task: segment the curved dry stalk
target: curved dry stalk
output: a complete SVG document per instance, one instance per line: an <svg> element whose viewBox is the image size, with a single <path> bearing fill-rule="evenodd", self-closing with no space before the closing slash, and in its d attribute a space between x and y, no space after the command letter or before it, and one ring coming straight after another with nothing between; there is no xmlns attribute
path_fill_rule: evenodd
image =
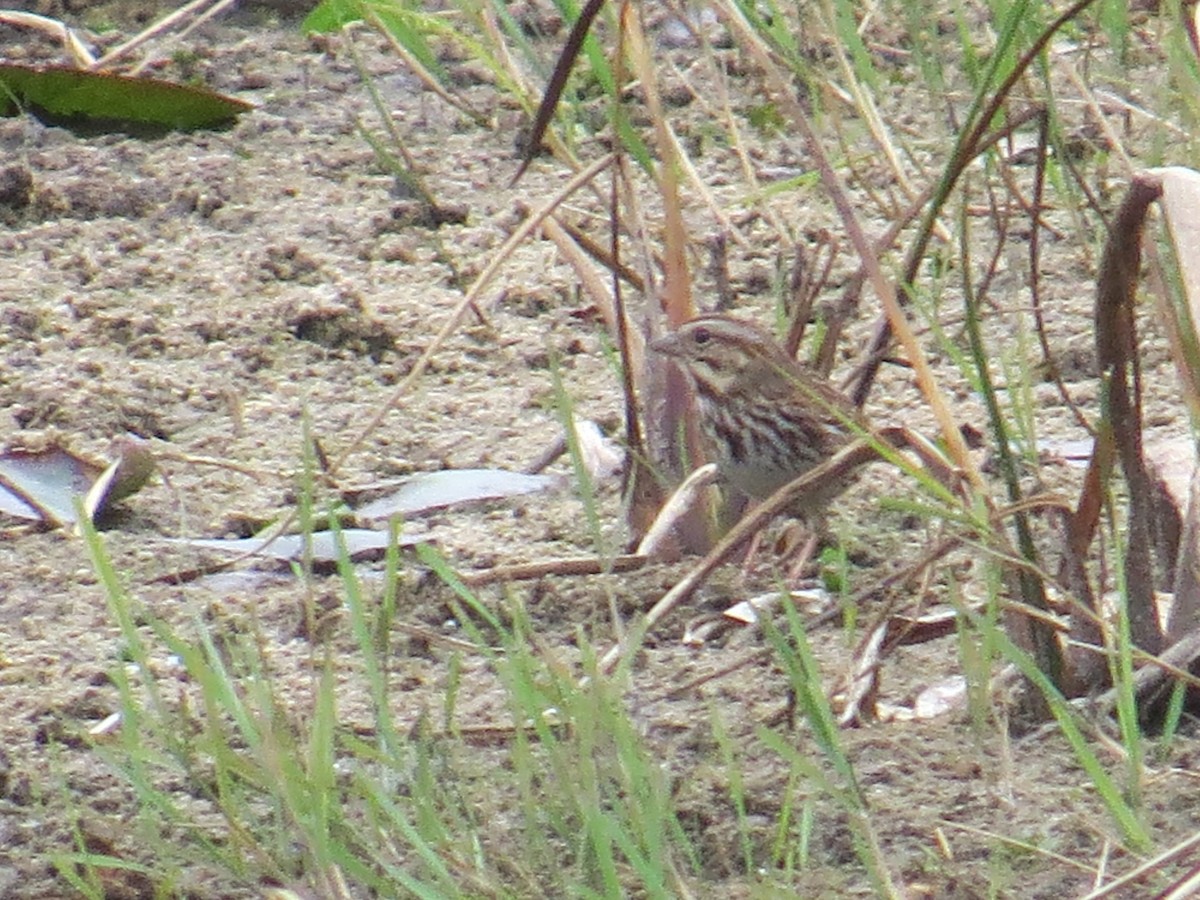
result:
<svg viewBox="0 0 1200 900"><path fill-rule="evenodd" d="M788 286L788 307L790 311L790 323L782 345L788 356L795 358L818 298L829 281L839 250L837 239L823 228L816 237L817 250L812 261L802 245L797 244ZM837 332L828 331L822 342L814 368L826 378L830 376L835 360L836 342L840 334L840 327Z"/></svg>
<svg viewBox="0 0 1200 900"><path fill-rule="evenodd" d="M848 86L849 97L839 97L858 114L866 125L876 145L881 151L889 169L906 200L911 203L921 192L912 184L897 152L889 130L883 121L872 97L863 87L857 76L841 42L835 38L828 43ZM947 243L951 243L951 235L943 223L936 221L933 225L939 239ZM835 15L828 0L824 0L822 7L829 27ZM884 216L890 218L895 214L893 210L884 209L882 203L877 202ZM862 180L865 187L869 183Z"/></svg>
<svg viewBox="0 0 1200 900"><path fill-rule="evenodd" d="M1096 434L1094 426L1070 394L1050 345L1043 309L1041 283L1041 228L1049 139L1049 116L1043 108L1038 123L1037 155L1030 212L1032 221L1028 245L1029 267L1029 287L1035 331L1047 370L1047 376L1054 384L1059 396L1078 424L1090 435Z"/></svg>
<svg viewBox="0 0 1200 900"><path fill-rule="evenodd" d="M27 12L12 10L2 10L0 14L0 23L42 31L61 42L65 51L71 56L76 66L83 69L92 69L96 67L96 60L87 47L74 31L59 20Z"/></svg>
<svg viewBox="0 0 1200 900"><path fill-rule="evenodd" d="M649 296L655 296L659 289L659 262L654 253L649 236L651 232L635 178L631 176L627 156L623 154L616 157L614 185L605 205L610 211L610 235L613 247L617 246L616 238L622 231L631 237L637 256L641 282L637 289L639 293ZM619 223L615 212L618 206L623 216ZM619 258L614 256L615 261L620 264ZM655 337L653 330L649 336Z"/></svg>
<svg viewBox="0 0 1200 900"><path fill-rule="evenodd" d="M827 42L848 87L852 107L863 120L887 163L889 169L907 200L911 201L917 195L917 190L910 181L897 153L889 132L881 117L872 97L863 87L855 73L841 41L835 38ZM824 0L822 7L826 20L826 26L833 30L831 23L835 15L828 0Z"/></svg>
<svg viewBox="0 0 1200 900"><path fill-rule="evenodd" d="M496 59L507 72L512 84L519 88L524 94L518 98L524 107L528 99L537 97L537 89L528 79L524 70L514 59L510 52L509 41L503 34L496 20L494 8L482 5L478 11L481 26L488 39L490 49ZM578 168L578 163L568 154L564 158L572 160L572 168ZM557 153L567 148L554 144L554 152Z"/></svg>
<svg viewBox="0 0 1200 900"><path fill-rule="evenodd" d="M842 295L827 319L828 334L818 366L824 370L832 368L832 354L842 331L858 305L863 285L869 277L867 266L861 263L843 290ZM920 192L903 212L894 218L874 243L877 258L893 246L899 234L921 216L923 210L933 197L937 186L932 184ZM1004 139L1038 115L1038 110L1028 110L1008 119L1003 126L981 139L978 150L982 152ZM861 367L851 374L841 387L848 392L855 383L862 384L865 372L872 363L869 358ZM890 334L890 322L885 314L876 328L876 332L872 339L873 347L882 334Z"/></svg>
<svg viewBox="0 0 1200 900"><path fill-rule="evenodd" d="M857 589L844 605L861 608L868 598L893 594L922 577L928 579L935 563L965 543L961 536L949 536L941 539L923 553L920 558ZM722 678L758 661L770 658L775 651L770 647L764 647L746 654L733 662L652 696L648 702L675 699L706 683ZM839 606L820 613L805 621L805 630L818 628L836 620L844 615L843 607ZM891 606L887 606L875 619L876 624L864 629L868 634L897 614Z"/></svg>
<svg viewBox="0 0 1200 900"><path fill-rule="evenodd" d="M614 273L637 293L642 294L646 289L646 281L641 274L629 266L614 258L611 252L593 239L581 228L569 222L560 220L556 214L555 222L578 248L604 268Z"/></svg>
<svg viewBox="0 0 1200 900"><path fill-rule="evenodd" d="M751 196L760 195L762 188L746 150L732 107L725 73L713 58L711 46L704 36L700 35L701 46L710 75L716 84L720 107L719 111L713 108L701 91L692 88L691 79L673 63L668 62L674 74L690 90L695 102L709 118L720 121L729 139L729 148L736 155ZM760 202L763 214L774 229L780 241L786 243L792 239L781 216L770 203ZM747 240L738 229L734 228L732 234L740 246L747 247Z"/></svg>
<svg viewBox="0 0 1200 900"><path fill-rule="evenodd" d="M143 44L179 25L188 18L198 14L198 18L176 36L176 40L181 39L197 27L234 4L237 0L195 0L169 14L110 51L101 58L96 59L73 30L58 20L30 13L11 10L0 11L0 20L8 24L33 28L43 31L60 40L79 68L95 71L103 69L123 58ZM149 60L145 60L132 70L131 74L139 74L149 64ZM201 12L205 6L211 7Z"/></svg>
<svg viewBox="0 0 1200 900"><path fill-rule="evenodd" d="M567 576L605 575L639 570L652 561L650 557L639 554L626 554L613 557L588 557L557 559L499 566L474 571L456 573L463 584L473 588L496 583L539 579L550 575Z"/></svg>
<svg viewBox="0 0 1200 900"><path fill-rule="evenodd" d="M1162 177L1150 174L1135 178L1115 216L1098 273L1095 318L1097 359L1103 378L1107 383L1108 413L1100 424L1101 432L1110 431L1129 490L1127 546L1124 565L1131 635L1134 645L1151 652L1162 648L1163 634L1153 597L1156 579L1152 560L1157 528L1152 507L1152 483L1146 467L1142 444L1142 389L1134 310L1143 232L1148 206L1162 195Z"/></svg>
<svg viewBox="0 0 1200 900"><path fill-rule="evenodd" d="M676 524L695 507L699 499L700 491L716 482L719 471L714 463L707 463L694 470L675 490L659 512L638 545L636 553L650 557L658 555L666 545Z"/></svg>
<svg viewBox="0 0 1200 900"><path fill-rule="evenodd" d="M487 122L486 117L470 107L462 98L456 96L445 88L440 81L396 36L393 32L381 19L377 11L369 4L362 4L363 20L371 26L376 33L384 38L393 54L408 67L413 75L421 82L425 89L433 93L453 108L461 111L481 126L486 126ZM343 27L344 32L353 27L354 22Z"/></svg>
<svg viewBox="0 0 1200 900"><path fill-rule="evenodd" d="M636 634L645 634L682 603L686 602L717 568L731 557L735 551L777 515L786 511L801 496L820 484L845 479L850 473L866 464L880 459L880 445L897 449L907 449L916 454L933 477L945 486L961 479L961 474L950 471L936 448L925 439L904 428L897 427L883 429L864 438L858 438L822 464L786 485L761 504L750 511L669 591L646 614L643 627L636 630ZM943 540L918 562L871 585L867 592L872 593L890 585L910 579L955 547L969 542L964 537L951 537ZM600 659L597 668L602 674L611 674L631 649L628 637L613 645ZM994 513L992 521L996 521L1021 509L1067 506L1063 499L1051 496L1027 500L1018 506L1004 508ZM1046 612L1013 603L1032 617L1046 617ZM1024 559L1014 556L1009 561L1016 567L1029 566Z"/></svg>
<svg viewBox="0 0 1200 900"><path fill-rule="evenodd" d="M244 464L221 458L187 453L167 441L155 439L153 443L155 457L160 461L165 460L184 463L188 465L207 467L228 470L261 481L276 479L285 483L295 479L295 471L281 471L277 468Z"/></svg>
<svg viewBox="0 0 1200 900"><path fill-rule="evenodd" d="M1084 896L1080 900L1098 900L1109 897L1126 888L1145 883L1149 876L1166 868L1167 865L1190 856L1200 845L1200 832L1181 841L1172 847L1116 879ZM1161 898L1183 898L1196 896L1196 871L1193 866L1184 877L1192 881L1190 888L1179 893L1157 894Z"/></svg>
<svg viewBox="0 0 1200 900"><path fill-rule="evenodd" d="M1151 653L1134 648L1133 656L1136 661L1146 663L1133 673L1133 691L1138 698L1145 698L1150 692L1160 688L1168 678L1188 685L1194 690L1200 687L1200 678L1190 671L1200 657L1200 630L1193 630L1159 653ZM1118 701L1119 688L1113 687L1088 702L1098 709L1109 711L1115 708ZM1104 647L1087 647L1097 653L1107 655L1110 651ZM1112 627L1107 625L1111 633Z"/></svg>
<svg viewBox="0 0 1200 900"><path fill-rule="evenodd" d="M1137 169L1125 148L1123 143L1111 124L1095 94L1079 74L1075 66L1067 63L1063 70L1066 77L1082 98L1091 118L1100 130L1106 142L1121 162L1121 166L1128 177Z"/></svg>

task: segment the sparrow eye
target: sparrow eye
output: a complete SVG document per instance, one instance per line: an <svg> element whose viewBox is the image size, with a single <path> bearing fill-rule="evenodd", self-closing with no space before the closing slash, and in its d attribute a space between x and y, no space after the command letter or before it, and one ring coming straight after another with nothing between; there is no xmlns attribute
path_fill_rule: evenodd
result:
<svg viewBox="0 0 1200 900"><path fill-rule="evenodd" d="M703 345L709 342L711 335L708 329L702 327L695 330L693 337L694 342L698 345Z"/></svg>

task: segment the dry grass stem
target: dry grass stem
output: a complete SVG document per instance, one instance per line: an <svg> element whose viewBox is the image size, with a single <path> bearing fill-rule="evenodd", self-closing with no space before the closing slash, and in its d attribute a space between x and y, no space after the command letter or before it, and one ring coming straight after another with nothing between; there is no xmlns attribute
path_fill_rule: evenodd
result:
<svg viewBox="0 0 1200 900"><path fill-rule="evenodd" d="M60 42L77 67L87 69L95 68L97 64L90 50L76 34L61 21L37 14L12 10L1 10L0 15L0 23L42 31Z"/></svg>
<svg viewBox="0 0 1200 900"><path fill-rule="evenodd" d="M197 21L174 38L180 40L197 25L201 24L221 12L233 6L236 0L194 0L161 19L127 41L119 45L91 64L90 68L97 70L106 68L149 41L177 27L193 16L198 16ZM134 68L133 74L138 74L148 66L151 60L147 58Z"/></svg>
<svg viewBox="0 0 1200 900"><path fill-rule="evenodd" d="M611 290L591 264L587 256L560 224L554 216L549 216L542 223L542 234L554 243L559 253L574 270L584 291L598 308L610 335L616 341L619 333L618 316ZM632 366L633 372L639 373L643 370L645 357L645 341L640 330L627 328L628 360L626 364Z"/></svg>
<svg viewBox="0 0 1200 900"><path fill-rule="evenodd" d="M461 582L470 587L477 587L497 583L537 579L548 576L568 576L597 575L635 571L654 561L651 557L641 554L628 554L610 558L588 557L516 564L460 573Z"/></svg>
<svg viewBox="0 0 1200 900"><path fill-rule="evenodd" d="M363 7L365 21L372 25L373 33L383 36L397 57L401 59L427 90L433 93L453 108L458 109L477 119L482 118L463 101L445 88L437 77L426 68L417 57L404 46L381 20L377 12L365 3Z"/></svg>
<svg viewBox="0 0 1200 900"><path fill-rule="evenodd" d="M612 157L606 154L576 174L549 200L526 218L493 256L452 311L411 369L384 403L329 466L329 474L333 476L376 430L423 375L433 357L458 327L468 311L480 301L484 291L508 261L514 251L535 232L563 201L581 187L589 183L612 163Z"/></svg>

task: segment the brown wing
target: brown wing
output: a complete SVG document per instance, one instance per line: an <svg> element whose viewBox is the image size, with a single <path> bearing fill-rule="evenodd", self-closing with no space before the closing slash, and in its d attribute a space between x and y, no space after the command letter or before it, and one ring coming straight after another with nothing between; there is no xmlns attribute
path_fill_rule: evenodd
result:
<svg viewBox="0 0 1200 900"><path fill-rule="evenodd" d="M778 359L761 359L746 367L738 379L742 387L755 390L768 399L783 405L801 402L809 403L817 407L821 416L860 423L863 421L850 400L809 367L780 355Z"/></svg>

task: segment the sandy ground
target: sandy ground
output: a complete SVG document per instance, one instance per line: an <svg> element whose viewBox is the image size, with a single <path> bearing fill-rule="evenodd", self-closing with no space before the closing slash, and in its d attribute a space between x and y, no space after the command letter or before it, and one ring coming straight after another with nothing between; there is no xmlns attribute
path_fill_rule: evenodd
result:
<svg viewBox="0 0 1200 900"><path fill-rule="evenodd" d="M291 508L307 417L326 454L336 458L379 409L518 220L519 204L536 204L566 180L558 166L538 163L518 187L510 187L519 112L504 105L470 62L450 64L465 96L498 125L483 130L432 96L370 37L359 42L416 163L439 202L465 211L465 221L433 229L405 222L410 207L354 128L354 116L375 121L352 61L341 49L300 37L295 24L254 11L200 33L188 63L205 83L259 104L231 130L139 141L120 136L84 138L23 119L0 120L4 167L30 174L33 194L1 211L9 224L0 235L0 423L9 446L59 443L102 457L114 437L131 433L154 442L163 473L107 523L105 541L131 593L156 614L180 623L201 614L217 630L253 619L270 639L278 672L307 685L299 590L289 578L170 585L156 579L212 558L163 539L244 536ZM129 796L82 736L118 705L108 672L121 663L121 641L82 543L62 534L13 525L0 547L0 897L64 896L48 854L71 849L76 818L92 833L113 834L114 853L134 853L120 838L134 813ZM1009 838L1097 865L1115 833L1062 740L1046 736L1020 739L1005 750L956 713L923 722L871 724L846 736L896 874L935 897L983 897L996 858L1024 879L1010 896L1059 898L1084 892L1089 876L1048 856L1012 849ZM561 434L548 362L556 356L576 409L616 431L621 401L603 334L571 272L546 241L522 246L488 293L484 320L469 316L416 388L344 464L343 483L369 483L415 471L483 466L522 469ZM713 708L746 748L747 798L767 843L787 771L750 737L785 706L784 678L764 662L671 700L646 699L761 646L761 635L735 630L696 650L677 642L684 621L774 582L769 560L750 581L724 570L696 602L664 624L638 668L630 700L676 783L681 816L706 863L697 883L721 896L747 888L733 817L705 735ZM409 525L462 569L592 554L597 546L564 462L551 468L569 485L545 494L422 516ZM546 643L571 657L578 632L607 647L609 600L627 614L650 605L684 570L676 564L607 579L553 578L519 589ZM902 477L877 468L834 514L833 526L865 583L895 559L915 559L930 536L904 513L878 508L878 498L912 493ZM1094 260L1064 240L1049 249L1048 322L1077 400L1094 409L1089 297ZM1194 831L1197 787L1190 768L1197 747L1186 737L1146 787L1146 824L1162 847ZM766 320L779 245L765 226L748 223L748 244L731 248L732 281L748 314ZM891 654L882 677L890 701L910 701L922 687L958 673L957 645L952 638ZM843 826L819 829L807 895L843 896L862 887ZM442 701L448 676L445 656L432 652L406 661L410 689L397 717L412 721ZM903 371L890 371L872 409L879 417L927 420ZM1148 381L1165 386L1150 421L1166 433L1181 432L1165 353L1156 344L1146 352ZM711 144L701 171L722 203L743 204L736 158ZM471 672L458 707L464 720L480 726L501 717L489 675ZM1053 390L1036 385L1040 433L1060 440L1083 437ZM400 600L402 621L440 630L449 614L439 594L415 589ZM755 159L765 171L801 171L793 144L751 133ZM835 223L813 190L779 204L800 231ZM854 641L835 627L812 636L832 675L847 670ZM616 484L601 488L602 541L612 548L626 542ZM996 287L998 329L1024 301L1017 275ZM251 892L254 886L200 882L192 895L213 898ZM704 141L703 113L683 104L680 132ZM574 212L599 237L605 214L585 196ZM920 128L918 111L898 100L893 122L901 130ZM944 358L945 381L963 404L975 403ZM698 239L717 230L700 206L690 211ZM366 700L346 696L343 724L353 728ZM1070 482L1078 474L1052 463L1040 477ZM338 625L329 639L352 646ZM968 581L972 561L953 561Z"/></svg>

